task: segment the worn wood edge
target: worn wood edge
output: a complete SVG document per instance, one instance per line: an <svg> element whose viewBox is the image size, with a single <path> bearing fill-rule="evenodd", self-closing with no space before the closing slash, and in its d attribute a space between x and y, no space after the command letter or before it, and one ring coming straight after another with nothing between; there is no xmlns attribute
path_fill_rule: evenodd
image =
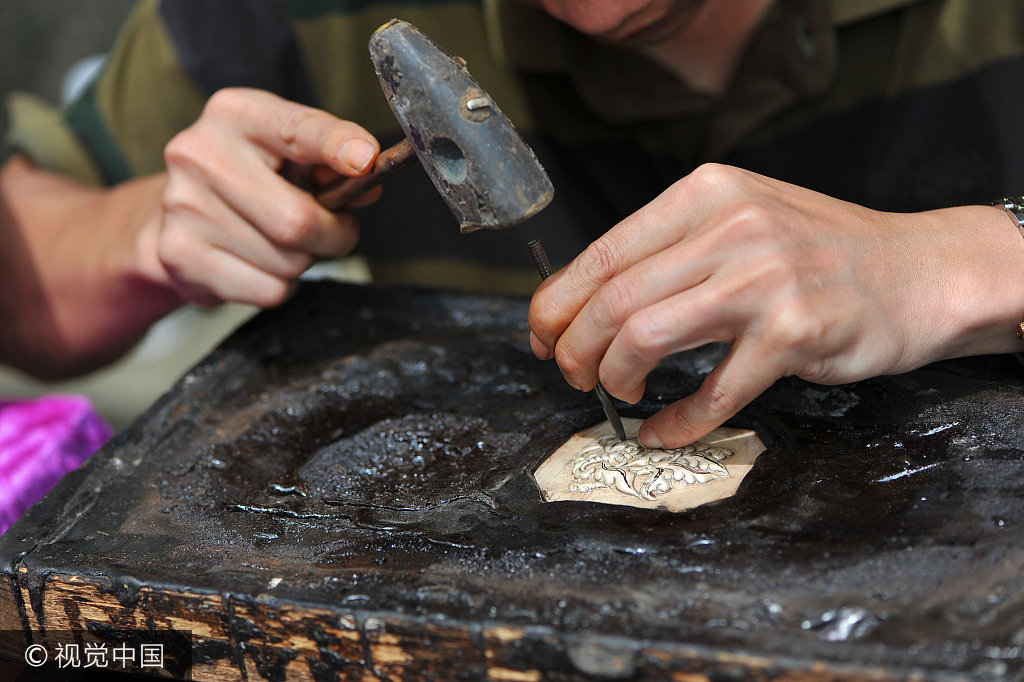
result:
<svg viewBox="0 0 1024 682"><path fill-rule="evenodd" d="M16 584L12 576L0 572L0 630L9 630L22 629L26 626L22 617L16 590Z"/></svg>
<svg viewBox="0 0 1024 682"><path fill-rule="evenodd" d="M49 574L42 585L29 589L10 574L0 576L0 620L6 627L15 622L35 643L47 644L32 605L31 589L40 589L43 626L51 631L79 630L89 621L127 629L192 631L194 651L201 652L191 671L193 680L282 679L317 682L324 679L375 680L409 679L424 680L483 679L510 682L541 682L554 673L558 680L581 680L594 678L629 679L641 672L643 679L704 682L720 678L784 682L868 682L970 679L962 675L924 670L888 670L883 667L729 651L703 645L656 641L639 642L620 636L565 633L546 626L515 627L500 624L393 613L376 613L279 602L267 594L266 601L243 600L232 595L142 587L134 595L118 597L112 582L78 575ZM0 659L19 661L24 652L4 650L0 641ZM211 646L222 654L215 658L207 656ZM536 658L547 664L539 668Z"/></svg>

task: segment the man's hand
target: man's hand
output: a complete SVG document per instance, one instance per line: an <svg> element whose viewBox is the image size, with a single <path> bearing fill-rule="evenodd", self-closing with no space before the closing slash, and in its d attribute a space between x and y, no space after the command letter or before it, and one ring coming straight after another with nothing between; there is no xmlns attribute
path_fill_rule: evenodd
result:
<svg viewBox="0 0 1024 682"><path fill-rule="evenodd" d="M340 175L357 176L366 173L380 149L376 139L358 125L258 90L231 88L214 93L197 122L170 141L166 149L167 178L157 253L176 291L187 300L203 304L233 301L269 307L287 298L295 279L319 257L335 257L349 254L358 239L358 229L351 213L332 213L318 204L309 193L282 177L282 169L305 168L307 177L320 185Z"/></svg>
<svg viewBox="0 0 1024 682"><path fill-rule="evenodd" d="M634 403L642 398L646 375L667 355L719 340L731 344L730 353L704 380L698 391L647 419L639 435L646 446L676 447L696 440L727 420L782 376L795 375L816 383L835 384L910 370L937 359L1021 349L1013 330L1024 309L1024 241L1002 210L982 205L912 214L880 213L732 167L706 164L597 240L570 264L547 280L535 294L530 311L531 344L538 358L555 358L569 383L582 391L592 389L598 380L615 396Z"/></svg>
<svg viewBox="0 0 1024 682"><path fill-rule="evenodd" d="M23 157L13 157L0 172L0 318L7 331L0 336L0 360L43 378L59 378L85 372L115 359L141 337L148 327L186 300L205 304L232 301L272 307L287 298L296 277L320 257L342 256L352 249L359 234L352 214L329 212L282 174L301 175L312 186L343 176L360 176L371 166L380 146L362 127L262 91L232 88L214 94L196 123L172 139L165 152L169 171L102 189L82 185L71 178L36 167ZM379 196L379 187L361 199L364 204Z"/></svg>

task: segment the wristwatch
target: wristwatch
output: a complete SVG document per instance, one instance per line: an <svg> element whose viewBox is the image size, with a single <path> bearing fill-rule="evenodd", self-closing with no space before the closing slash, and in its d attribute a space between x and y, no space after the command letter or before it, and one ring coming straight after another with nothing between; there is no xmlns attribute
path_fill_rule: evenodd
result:
<svg viewBox="0 0 1024 682"><path fill-rule="evenodd" d="M1007 197L993 203L994 206L1001 205L1020 232L1024 239L1024 196L1018 196L1016 197ZM1016 333L1018 337L1024 340L1024 321L1018 323Z"/></svg>

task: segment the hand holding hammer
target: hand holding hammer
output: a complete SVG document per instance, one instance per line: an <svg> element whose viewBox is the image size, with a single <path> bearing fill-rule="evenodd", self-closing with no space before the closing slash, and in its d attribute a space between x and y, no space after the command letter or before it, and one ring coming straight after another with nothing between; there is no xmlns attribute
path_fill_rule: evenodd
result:
<svg viewBox="0 0 1024 682"><path fill-rule="evenodd" d="M483 228L502 229L517 225L543 209L553 197L553 186L535 155L497 105L469 74L464 60L446 53L411 24L395 18L375 31L369 42L370 56L387 99L407 138L379 154L374 168L366 176L341 180L317 193L317 200L333 211L343 208L418 157L430 178L458 220L463 234Z"/></svg>
<svg viewBox="0 0 1024 682"><path fill-rule="evenodd" d="M167 173L142 189L157 190L143 213L144 280L153 283L161 296L158 315L184 300L205 304L233 301L265 307L281 303L294 287L295 279L317 259L349 254L359 234L354 217L341 209L417 156L464 231L514 226L542 209L553 197L552 185L530 149L498 107L466 71L464 62L444 52L408 23L393 20L372 34L370 53L385 94L407 137L401 144L380 154L370 173L348 179L309 194L285 179L291 164L297 169L325 166L344 176L361 175L358 160L344 155L353 140L363 148L376 145L370 133L356 124L260 90L230 87L214 93L197 121L176 136L166 148Z"/></svg>

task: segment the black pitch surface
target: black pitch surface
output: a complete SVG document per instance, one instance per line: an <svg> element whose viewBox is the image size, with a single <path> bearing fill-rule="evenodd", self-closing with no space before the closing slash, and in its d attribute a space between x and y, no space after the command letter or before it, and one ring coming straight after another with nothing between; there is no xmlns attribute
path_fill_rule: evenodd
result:
<svg viewBox="0 0 1024 682"><path fill-rule="evenodd" d="M529 351L525 322L528 300L406 289L381 289L321 283L304 287L290 303L256 317L189 373L140 419L61 485L0 540L0 566L33 590L52 572L107 576L116 584L161 586L315 605L361 613L392 613L622 637L625 642L689 643L792 660L956 672L984 680L1023 675L1024 598L1024 371L1010 355L935 364L912 373L829 388L784 378L729 424L756 429L768 447L734 497L679 514L576 502L544 503L529 473L568 436L603 419L596 399L567 388L554 364L537 361ZM625 416L642 416L694 389L724 349L708 348L671 357L651 375L644 403L623 409Z"/></svg>

